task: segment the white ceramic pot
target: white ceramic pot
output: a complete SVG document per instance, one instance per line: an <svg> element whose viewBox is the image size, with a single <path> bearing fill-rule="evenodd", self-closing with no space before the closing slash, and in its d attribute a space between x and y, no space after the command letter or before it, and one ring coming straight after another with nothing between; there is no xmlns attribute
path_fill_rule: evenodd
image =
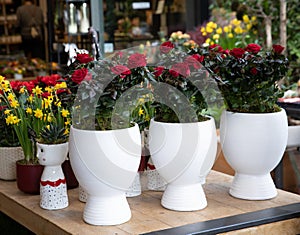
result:
<svg viewBox="0 0 300 235"><path fill-rule="evenodd" d="M149 133L150 137L149 146L152 160L158 172L164 179L167 183L161 202L162 206L169 209L179 211L191 211L203 209L207 206L207 202L205 194L203 190L202 185L207 175L211 169L215 161L217 148L217 139L214 118L208 120L203 122L193 123L162 123L151 120Z"/></svg>
<svg viewBox="0 0 300 235"><path fill-rule="evenodd" d="M37 155L40 164L44 166L44 169L41 177L40 184L40 206L44 209L53 210L66 208L69 205L68 200L66 180L64 174L62 170L61 164L66 160L68 152L68 142L61 144L54 144L52 145L37 143Z"/></svg>
<svg viewBox="0 0 300 235"><path fill-rule="evenodd" d="M232 196L243 199L254 200L261 200L273 198L277 195L277 190L271 177L270 172L275 168L282 158L287 145L288 131L288 125L286 113L283 108L280 112L270 113L261 113L257 114L251 113L236 113L223 111L220 124L220 140L225 159L235 171L235 175L229 192Z"/></svg>
<svg viewBox="0 0 300 235"><path fill-rule="evenodd" d="M131 218L131 211L126 198L126 192L132 184L135 178L140 163L141 153L141 137L137 123L135 126L125 129L102 131L84 130L77 129L72 126L70 131L69 144L69 156L74 173L81 186L87 194L87 199L83 214L83 218L86 223L97 225L114 225L126 222Z"/></svg>

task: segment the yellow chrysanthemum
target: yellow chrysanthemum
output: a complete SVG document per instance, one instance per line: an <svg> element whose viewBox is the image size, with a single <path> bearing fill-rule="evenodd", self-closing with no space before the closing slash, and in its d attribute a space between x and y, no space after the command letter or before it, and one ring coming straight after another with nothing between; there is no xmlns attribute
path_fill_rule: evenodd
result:
<svg viewBox="0 0 300 235"><path fill-rule="evenodd" d="M64 109L61 110L62 117L68 117L70 114L68 110Z"/></svg>
<svg viewBox="0 0 300 235"><path fill-rule="evenodd" d="M242 34L243 33L243 29L239 26L235 28L234 31L236 34Z"/></svg>
<svg viewBox="0 0 300 235"><path fill-rule="evenodd" d="M31 114L32 114L32 110L29 106L28 108L27 106L26 113Z"/></svg>
<svg viewBox="0 0 300 235"><path fill-rule="evenodd" d="M39 119L42 119L43 117L43 113L41 109L37 108L38 109L34 110L34 116Z"/></svg>
<svg viewBox="0 0 300 235"><path fill-rule="evenodd" d="M32 89L32 93L37 95L41 95L43 93L42 88L41 88L38 86L36 86L36 87Z"/></svg>
<svg viewBox="0 0 300 235"><path fill-rule="evenodd" d="M243 20L246 24L250 22L250 20L248 16L249 15L243 15Z"/></svg>
<svg viewBox="0 0 300 235"><path fill-rule="evenodd" d="M214 34L213 37L214 40L218 40L220 37L220 35L218 34Z"/></svg>
<svg viewBox="0 0 300 235"><path fill-rule="evenodd" d="M233 38L235 36L231 33L229 33L228 36L228 38Z"/></svg>
<svg viewBox="0 0 300 235"><path fill-rule="evenodd" d="M220 26L216 31L217 34L222 34L222 28Z"/></svg>

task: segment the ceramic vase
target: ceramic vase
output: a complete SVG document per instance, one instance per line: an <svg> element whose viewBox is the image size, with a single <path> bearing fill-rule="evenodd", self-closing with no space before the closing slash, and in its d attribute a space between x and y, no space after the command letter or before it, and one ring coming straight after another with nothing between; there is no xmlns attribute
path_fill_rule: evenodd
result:
<svg viewBox="0 0 300 235"><path fill-rule="evenodd" d="M167 185L162 197L161 203L165 208L178 211L193 211L202 209L207 206L207 202L205 194L203 190L202 185L207 175L211 169L215 161L217 148L217 138L214 118L209 118L207 121L191 123L164 123L151 120L149 132L150 138L149 146L152 160L158 173L162 176L167 183Z"/></svg>
<svg viewBox="0 0 300 235"><path fill-rule="evenodd" d="M87 194L87 200L84 208L83 219L86 223L94 225L114 225L126 222L131 219L131 211L126 196L126 192L132 184L136 176L140 161L141 155L141 139L138 125L137 124L132 127L124 129L101 131L85 130L77 129L72 126L70 131L69 144L70 150L69 154L72 167L80 185Z"/></svg>
<svg viewBox="0 0 300 235"><path fill-rule="evenodd" d="M54 210L66 208L69 204L68 200L66 180L61 166L64 161L66 160L68 152L68 143L56 144L51 145L45 144L37 143L37 155L40 164L44 166L43 174L42 174L40 182L40 204L41 208L50 210Z"/></svg>
<svg viewBox="0 0 300 235"><path fill-rule="evenodd" d="M277 190L271 177L270 172L275 168L282 158L287 145L288 131L288 124L285 110L282 109L280 112L268 113L235 113L227 111L223 111L220 123L220 140L225 159L235 171L235 175L229 191L230 195L240 199L257 200L261 200L273 198L277 195Z"/></svg>
<svg viewBox="0 0 300 235"><path fill-rule="evenodd" d="M0 179L7 180L16 180L16 161L23 159L24 157L23 151L21 147L0 147Z"/></svg>

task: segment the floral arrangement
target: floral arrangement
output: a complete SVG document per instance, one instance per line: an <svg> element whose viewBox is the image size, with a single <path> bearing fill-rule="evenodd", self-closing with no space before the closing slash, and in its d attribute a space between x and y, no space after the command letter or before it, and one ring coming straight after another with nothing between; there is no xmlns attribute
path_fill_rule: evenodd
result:
<svg viewBox="0 0 300 235"><path fill-rule="evenodd" d="M59 75L54 75L42 78L42 76L36 80L27 82L9 81L2 76L0 76L0 81L1 101L4 106L3 111L6 116L5 118L7 126L12 126L14 130L25 155L25 161L28 163L35 163L38 161L35 155L35 146L36 141L49 144L54 144L67 141L70 123L70 112L66 106L65 108L59 94L67 92L66 82L60 81ZM55 136L51 143L49 143L49 136Z"/></svg>
<svg viewBox="0 0 300 235"><path fill-rule="evenodd" d="M223 96L226 107L229 111L238 112L246 112L257 113L274 112L279 110L279 106L277 104L278 98L282 96L283 92L279 87L278 82L285 77L288 67L288 60L282 53L284 49L281 45L273 45L272 50L264 50L257 44L252 43L243 48L234 48L231 50L225 50L219 45L215 44L209 47L196 51L204 56L203 64L207 69L217 83L220 90Z"/></svg>
<svg viewBox="0 0 300 235"><path fill-rule="evenodd" d="M160 121L171 122L191 122L200 121L204 119L206 104L197 86L203 85L203 77L199 71L202 66L199 61L202 56L194 55L189 55L180 50L176 50L175 45L171 42L164 42L156 51L152 48L152 54L155 54L156 62L152 58L147 61L146 53L141 53L140 48L115 53L111 57L96 61L88 60L84 63L80 62L81 57L89 57L88 55L78 54L75 65L71 65L72 69L65 76L68 86L78 90L74 102L73 121L73 125L78 128L103 130L125 128L131 125L131 122L136 122L140 124L142 129L149 126L150 119L154 117ZM154 103L153 99L158 101L162 99L169 99L169 104L158 102ZM161 84L165 84L170 85L160 88ZM74 76L80 74L75 82ZM190 112L194 115L185 115ZM187 106L183 105L186 101ZM206 75L206 71L202 71ZM133 92L129 91L133 88ZM174 92L176 89L178 93Z"/></svg>
<svg viewBox="0 0 300 235"><path fill-rule="evenodd" d="M200 29L202 36L206 37L205 44L208 45L212 45L216 44L220 45L223 49L232 49L236 47L243 47L250 43L256 37L257 33L256 27L257 23L257 20L255 16L250 17L247 15L243 15L242 20L238 20L236 17L229 21L229 23L225 25L221 25L221 22L217 23L212 21L208 22L205 26L201 27Z"/></svg>

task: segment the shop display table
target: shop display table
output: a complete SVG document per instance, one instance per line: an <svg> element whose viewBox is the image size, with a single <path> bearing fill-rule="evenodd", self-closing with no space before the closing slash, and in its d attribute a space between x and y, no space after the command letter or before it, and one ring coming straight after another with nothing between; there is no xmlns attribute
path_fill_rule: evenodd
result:
<svg viewBox="0 0 300 235"><path fill-rule="evenodd" d="M163 192L145 191L139 196L128 199L132 212L132 217L130 221L121 225L111 226L95 226L87 224L82 220L83 210L85 204L78 200L78 188L70 190L68 190L69 202L70 205L64 209L51 211L40 208L39 203L40 198L39 195L30 195L22 193L17 189L16 182L0 181L0 210L16 221L37 234L103 234L107 235L114 234L167 234L214 234L218 233L235 234L300 234L300 195L278 190L278 196L274 199L262 201L254 201L242 200L231 197L228 193L232 177L228 175L212 170L207 178L207 181L204 187L208 202L208 206L202 210L191 212L178 212L165 209L159 204Z"/></svg>

